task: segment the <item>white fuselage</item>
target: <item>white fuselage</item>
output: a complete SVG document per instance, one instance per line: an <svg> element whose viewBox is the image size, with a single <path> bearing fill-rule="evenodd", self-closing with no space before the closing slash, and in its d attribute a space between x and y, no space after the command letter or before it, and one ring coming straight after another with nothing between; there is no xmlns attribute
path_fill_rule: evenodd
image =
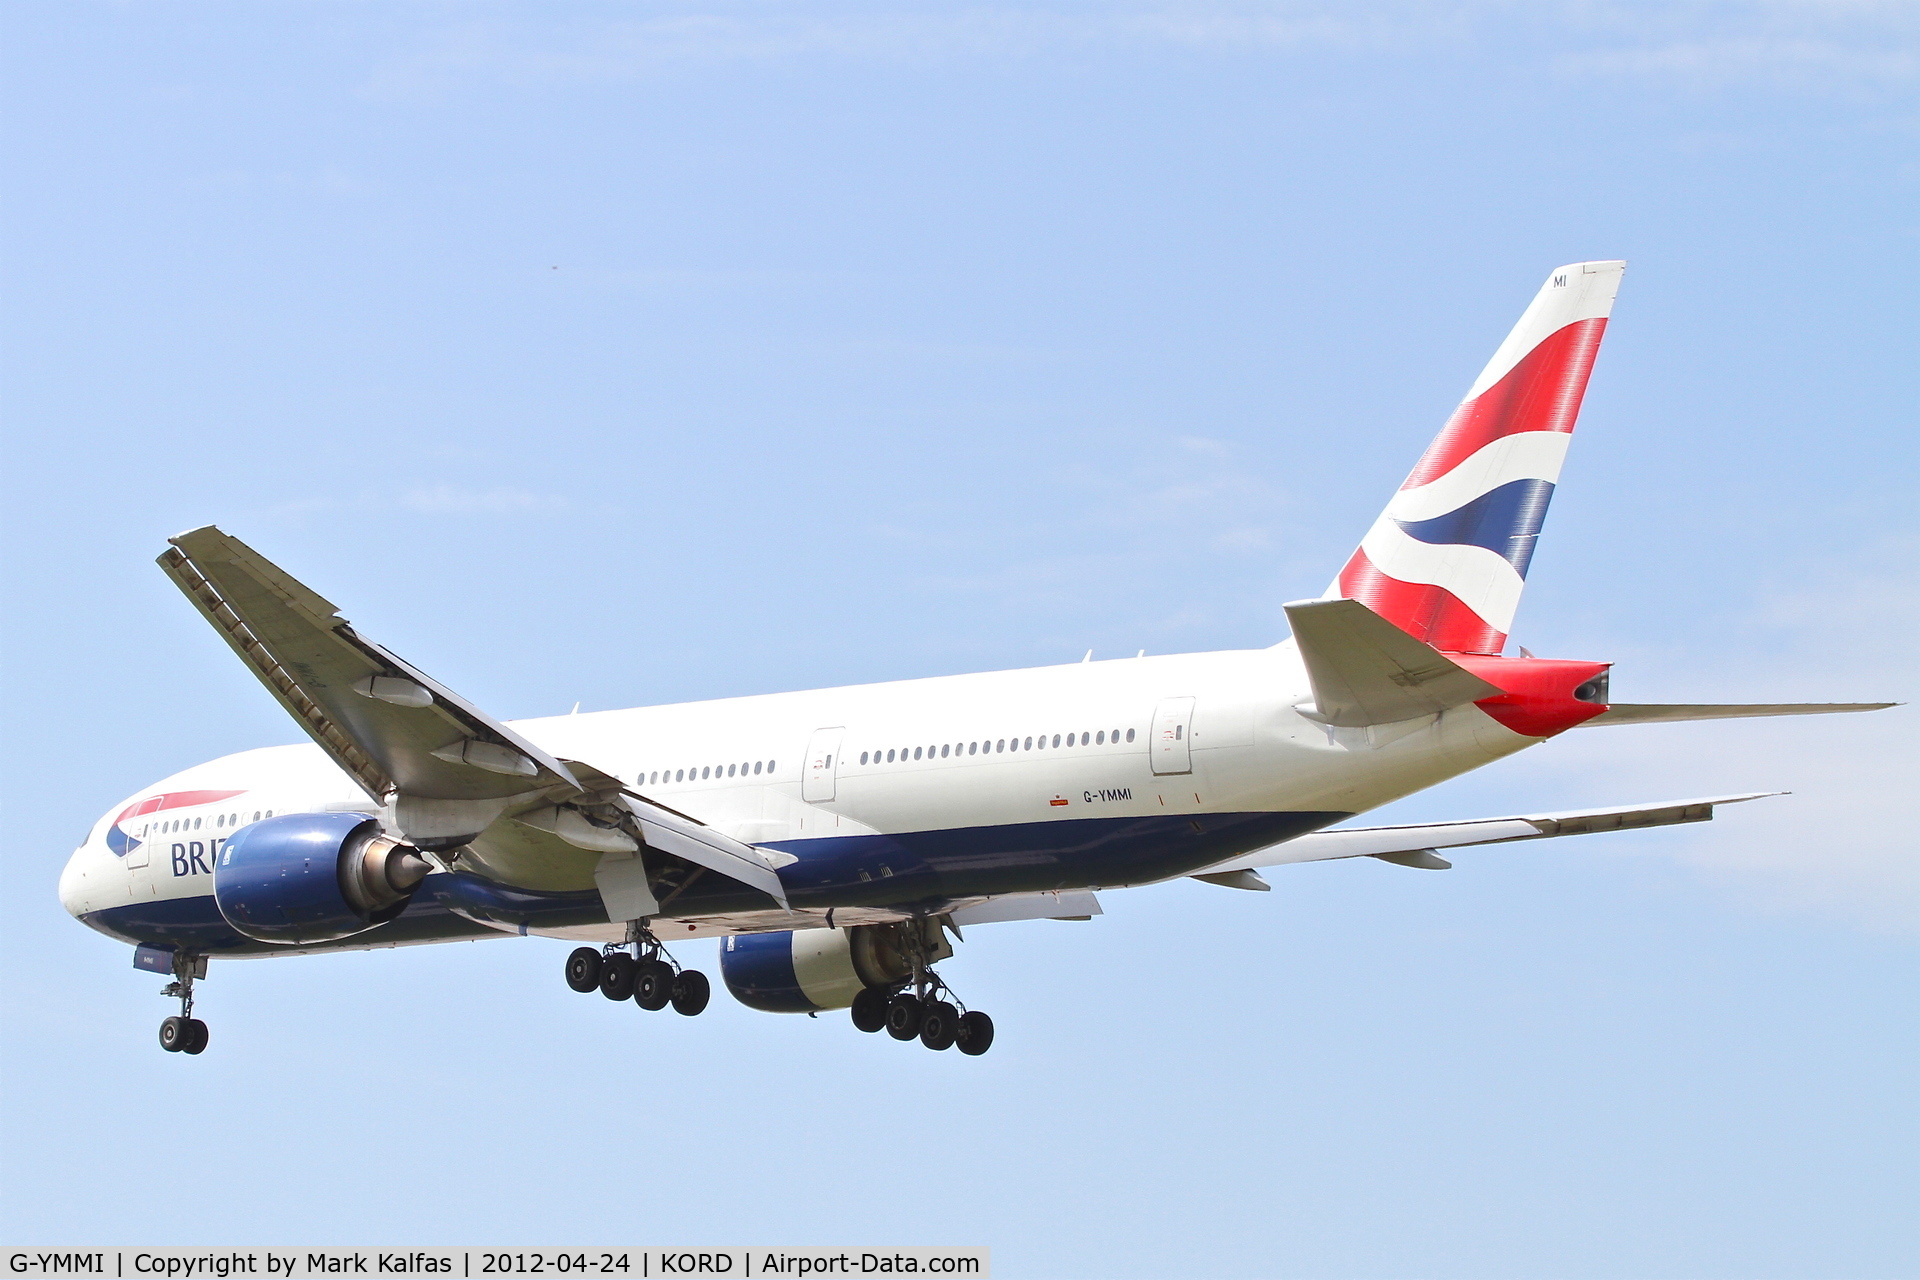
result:
<svg viewBox="0 0 1920 1280"><path fill-rule="evenodd" d="M1470 705L1397 725L1333 729L1313 719L1309 683L1292 644L1267 649L1117 660L524 720L513 729L558 758L589 763L648 798L776 855L799 914L834 905L885 907L887 882L896 877L915 894L968 895L1112 887L1176 876L1375 807L1533 744ZM211 899L211 864L227 834L265 814L379 810L315 745L245 751L188 769L144 789L103 816L70 861L60 883L65 907L90 922L137 920L184 900ZM565 862L521 856L512 840L485 838L461 854L462 867L499 884L537 893L579 893L593 888L593 854ZM808 923L786 912L674 915L665 916L703 935ZM106 930L138 937L132 924Z"/></svg>

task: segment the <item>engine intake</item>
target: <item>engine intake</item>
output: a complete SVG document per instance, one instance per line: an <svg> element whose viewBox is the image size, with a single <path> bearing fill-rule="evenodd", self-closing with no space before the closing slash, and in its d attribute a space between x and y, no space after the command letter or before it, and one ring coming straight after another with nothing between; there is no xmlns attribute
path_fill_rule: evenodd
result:
<svg viewBox="0 0 1920 1280"><path fill-rule="evenodd" d="M378 821L357 813L289 814L259 821L239 830L223 844L214 867L214 896L220 913L236 931L257 941L296 945L343 939L385 923L402 913L431 867L414 849L382 833Z"/></svg>

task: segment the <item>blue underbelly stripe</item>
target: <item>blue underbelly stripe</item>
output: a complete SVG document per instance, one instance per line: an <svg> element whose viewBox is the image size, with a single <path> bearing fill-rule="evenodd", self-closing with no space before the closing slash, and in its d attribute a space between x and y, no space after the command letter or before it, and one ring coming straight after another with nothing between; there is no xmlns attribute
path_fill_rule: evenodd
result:
<svg viewBox="0 0 1920 1280"><path fill-rule="evenodd" d="M959 897L1132 884L1173 877L1346 819L1342 812L1239 813L1074 819L918 832L773 842L770 846L799 858L780 872L794 907L882 906L912 909ZM513 928L603 924L608 921L596 890L554 893L515 889L466 874L434 874L423 882L413 902L398 919L340 943L341 948L497 936L487 921ZM270 955L286 949L240 937L222 918L211 894L146 902L89 914L85 923L120 940L231 955ZM770 909L772 899L722 876L700 876L669 906L672 916L699 917Z"/></svg>

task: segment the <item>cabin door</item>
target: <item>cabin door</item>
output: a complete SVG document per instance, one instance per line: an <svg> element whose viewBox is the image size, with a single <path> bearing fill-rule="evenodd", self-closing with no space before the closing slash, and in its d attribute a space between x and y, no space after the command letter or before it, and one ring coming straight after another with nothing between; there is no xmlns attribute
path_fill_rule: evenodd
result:
<svg viewBox="0 0 1920 1280"><path fill-rule="evenodd" d="M1191 722L1195 700L1194 696L1163 699L1156 708L1149 739L1152 771L1155 775L1174 775L1191 773Z"/></svg>
<svg viewBox="0 0 1920 1280"><path fill-rule="evenodd" d="M844 727L819 728L811 736L803 764L803 799L809 803L835 800L838 759Z"/></svg>

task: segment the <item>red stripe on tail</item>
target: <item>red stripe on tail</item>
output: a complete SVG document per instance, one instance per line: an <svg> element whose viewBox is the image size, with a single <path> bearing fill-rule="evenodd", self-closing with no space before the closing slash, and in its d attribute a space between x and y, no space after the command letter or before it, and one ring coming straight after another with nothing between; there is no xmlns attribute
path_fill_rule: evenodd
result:
<svg viewBox="0 0 1920 1280"><path fill-rule="evenodd" d="M1499 655L1506 640L1505 634L1494 629L1450 592L1438 586L1405 582L1382 573L1361 548L1356 550L1337 580L1341 597L1355 600L1416 638L1442 651Z"/></svg>
<svg viewBox="0 0 1920 1280"><path fill-rule="evenodd" d="M1430 482L1497 438L1528 431L1572 432L1607 321L1596 317L1568 324L1539 343L1494 384L1459 406L1403 484L1403 490Z"/></svg>

